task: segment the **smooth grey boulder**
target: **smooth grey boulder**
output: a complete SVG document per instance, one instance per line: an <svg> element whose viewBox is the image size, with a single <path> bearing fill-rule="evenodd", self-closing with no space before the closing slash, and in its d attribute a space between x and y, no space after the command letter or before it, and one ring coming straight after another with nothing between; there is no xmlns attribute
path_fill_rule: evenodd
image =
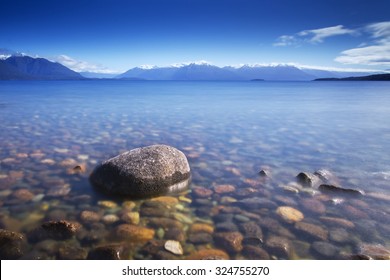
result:
<svg viewBox="0 0 390 280"><path fill-rule="evenodd" d="M186 156L180 151L173 147L165 145L154 145L146 147L137 148L121 154L102 163L96 167L90 176L90 182L98 189L106 193L114 195L121 195L136 198L143 198L157 196L168 193L180 191L187 188L189 184L191 176L190 169Z"/></svg>

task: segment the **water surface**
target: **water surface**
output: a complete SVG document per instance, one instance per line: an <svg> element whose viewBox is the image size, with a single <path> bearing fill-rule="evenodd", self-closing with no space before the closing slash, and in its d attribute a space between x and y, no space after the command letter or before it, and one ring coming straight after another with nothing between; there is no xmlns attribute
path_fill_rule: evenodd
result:
<svg viewBox="0 0 390 280"><path fill-rule="evenodd" d="M109 244L122 244L125 258L134 259L160 258L185 258L198 251L213 248L225 251L231 259L259 258L263 256L276 259L287 258L345 258L361 253L368 245L382 251L390 248L389 188L390 170L390 84L385 82L159 82L137 81L63 81L36 82L0 82L0 226L5 229L27 234L46 221L63 219L81 223L81 231L73 238L63 241L47 240L29 241L24 258L83 258L93 248ZM192 171L191 189L187 192L175 195L177 201L153 203L141 200L133 201L108 198L95 192L88 181L88 175L98 163L127 150L158 143L171 145L183 151L188 157ZM154 231L153 240L179 240L184 248L184 256L174 256L156 245L158 253L145 250L145 241L131 242L116 234L119 225L132 223ZM333 194L296 183L296 175L301 172L314 172L320 168L331 171L340 187L364 190L365 196ZM290 206L304 214L303 226L310 225L309 233L301 229L302 224L286 222L276 211L280 206ZM239 232L244 238L242 242L244 248L230 249L221 244L225 233ZM244 229L244 223L259 226L262 238L250 239ZM179 222L176 231L154 222L155 215ZM215 232L198 232L192 224L208 224ZM210 189L211 193L203 198L196 190ZM140 213L140 221L130 219L128 213ZM270 175L265 178L257 174L262 168ZM78 164L85 173L72 170ZM85 213L92 213L96 219L87 219ZM160 214L147 210L142 208L156 208ZM330 254L324 254L329 248L334 249ZM337 222L329 218L343 219Z"/></svg>

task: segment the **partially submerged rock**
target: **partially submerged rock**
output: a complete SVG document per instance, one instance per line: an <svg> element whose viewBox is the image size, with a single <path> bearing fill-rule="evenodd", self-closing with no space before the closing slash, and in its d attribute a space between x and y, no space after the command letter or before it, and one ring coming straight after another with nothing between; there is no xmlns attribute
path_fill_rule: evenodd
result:
<svg viewBox="0 0 390 280"><path fill-rule="evenodd" d="M364 192L360 190L355 189L345 188L339 186L326 184L321 184L318 189L324 192L331 192L339 194L345 194L360 195L364 195Z"/></svg>
<svg viewBox="0 0 390 280"><path fill-rule="evenodd" d="M296 177L297 181L303 186L308 187L316 187L321 183L321 179L312 173L308 172L300 172Z"/></svg>
<svg viewBox="0 0 390 280"><path fill-rule="evenodd" d="M190 179L190 168L186 156L180 151L175 148L164 145L153 145L151 146L134 149L119 155L104 162L95 168L90 177L91 183L97 188L108 194L119 195L123 195L136 198L142 198L156 196L163 194L182 190L188 187Z"/></svg>

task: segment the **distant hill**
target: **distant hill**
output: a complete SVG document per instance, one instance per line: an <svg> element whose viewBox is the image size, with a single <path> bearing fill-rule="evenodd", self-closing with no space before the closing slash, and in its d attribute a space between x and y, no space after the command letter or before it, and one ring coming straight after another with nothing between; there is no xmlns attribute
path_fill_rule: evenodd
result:
<svg viewBox="0 0 390 280"><path fill-rule="evenodd" d="M28 80L33 78L30 75L24 74L18 70L15 66L9 64L4 60L0 60L0 80Z"/></svg>
<svg viewBox="0 0 390 280"><path fill-rule="evenodd" d="M337 78L325 78L315 79L315 81L390 81L390 74L374 74L376 75L361 76L355 77Z"/></svg>
<svg viewBox="0 0 390 280"><path fill-rule="evenodd" d="M116 77L121 79L126 78L152 80L241 80L241 78L236 74L232 72L216 66L208 64L200 64L192 63L187 65L179 66L144 68L139 67L133 68L122 74Z"/></svg>
<svg viewBox="0 0 390 280"><path fill-rule="evenodd" d="M4 60L0 60L0 80L66 80L83 79L83 77L78 73L58 63L52 62L48 60L41 58L34 58L27 56L12 56Z"/></svg>
<svg viewBox="0 0 390 280"><path fill-rule="evenodd" d="M227 67L219 67L203 62L201 63L193 63L176 66L162 67L139 67L133 68L120 75L115 77L119 79L133 79L156 80L223 80L246 81L256 80L275 81L310 81L314 79L335 77L339 78L358 74L355 72L347 72L329 71L316 69L300 68L295 66L282 64L276 65L246 65L239 67L225 66ZM358 73L362 75L366 75L369 73Z"/></svg>

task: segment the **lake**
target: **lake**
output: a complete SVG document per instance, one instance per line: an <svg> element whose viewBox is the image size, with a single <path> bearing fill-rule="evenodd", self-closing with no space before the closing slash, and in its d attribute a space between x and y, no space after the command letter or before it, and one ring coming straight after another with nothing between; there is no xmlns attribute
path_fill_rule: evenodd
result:
<svg viewBox="0 0 390 280"><path fill-rule="evenodd" d="M182 82L160 81L103 81L52 81L0 82L0 228L16 233L17 238L9 238L10 232L2 232L4 243L2 258L49 259L121 258L128 259L182 259L188 258L225 259L322 259L389 258L390 238L390 82ZM98 163L128 150L154 144L168 144L186 153L192 172L192 181L188 191L152 199L136 200L108 197L99 193L90 185L88 177ZM46 222L62 220L71 223L71 235L41 231ZM296 178L302 171L311 178L326 180L343 189L332 189L302 182ZM166 240L180 241L184 254L173 254L164 247ZM117 228L124 224L132 224L125 233ZM311 177L319 169L318 176Z"/></svg>

